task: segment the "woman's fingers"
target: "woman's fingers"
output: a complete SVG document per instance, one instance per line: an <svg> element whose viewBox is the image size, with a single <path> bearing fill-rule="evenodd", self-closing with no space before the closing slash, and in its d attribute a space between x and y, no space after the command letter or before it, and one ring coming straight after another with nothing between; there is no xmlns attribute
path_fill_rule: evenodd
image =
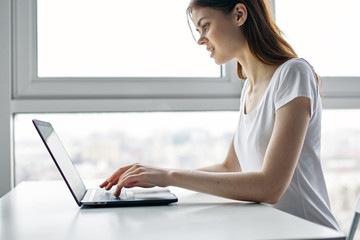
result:
<svg viewBox="0 0 360 240"><path fill-rule="evenodd" d="M112 187L112 186L117 184L119 180L119 179L122 175L125 172L134 165L128 165L130 166L123 167L118 169L115 173L111 175L111 177L106 180L98 187L103 188L105 187L106 190L110 190Z"/></svg>
<svg viewBox="0 0 360 240"><path fill-rule="evenodd" d="M106 181L104 181L101 185L100 183L99 187L102 188L108 185L109 183L107 179Z"/></svg>
<svg viewBox="0 0 360 240"><path fill-rule="evenodd" d="M138 174L142 172L143 170L143 169L140 165L136 164L134 164L134 165L121 175L121 176L118 180L117 184L119 184L122 180L131 175Z"/></svg>
<svg viewBox="0 0 360 240"><path fill-rule="evenodd" d="M134 164L121 168L117 171L108 179L99 186L104 187L108 190L112 188L116 183L117 185L114 195L118 197L120 194L122 188L124 187L128 188L137 186L140 187L166 186L167 186L166 180L166 176L167 170L160 168L156 168L138 164Z"/></svg>
<svg viewBox="0 0 360 240"><path fill-rule="evenodd" d="M112 183L109 179L105 181L98 187L103 188L105 187L106 190L112 189L110 188L118 182L116 181L112 181Z"/></svg>
<svg viewBox="0 0 360 240"><path fill-rule="evenodd" d="M118 197L120 195L122 188L129 188L137 186L138 187L153 187L154 185L147 183L144 179L144 174L140 174L133 174L119 180L117 187L114 193L115 196Z"/></svg>

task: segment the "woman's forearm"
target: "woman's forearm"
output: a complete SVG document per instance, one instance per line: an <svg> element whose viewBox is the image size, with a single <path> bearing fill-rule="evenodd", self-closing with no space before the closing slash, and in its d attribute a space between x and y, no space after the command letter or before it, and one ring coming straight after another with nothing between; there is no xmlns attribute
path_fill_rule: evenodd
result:
<svg viewBox="0 0 360 240"><path fill-rule="evenodd" d="M222 164L215 164L210 166L197 169L196 169L197 171L210 172L229 172L229 169Z"/></svg>
<svg viewBox="0 0 360 240"><path fill-rule="evenodd" d="M261 172L251 172L247 173L235 172L229 172L221 173L207 172L196 170L171 170L169 174L169 185L185 188L191 190L237 200L271 203L275 203L277 200L277 194L272 189L271 184Z"/></svg>

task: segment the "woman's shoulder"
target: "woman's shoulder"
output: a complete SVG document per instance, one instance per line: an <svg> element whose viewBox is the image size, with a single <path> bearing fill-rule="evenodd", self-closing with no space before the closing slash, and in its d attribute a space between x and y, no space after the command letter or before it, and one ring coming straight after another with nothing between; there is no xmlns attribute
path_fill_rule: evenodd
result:
<svg viewBox="0 0 360 240"><path fill-rule="evenodd" d="M287 61L280 66L277 71L274 81L274 91L280 91L292 89L299 89L303 90L306 89L310 91L317 89L317 81L316 74L313 69L311 65L304 59L300 58L294 58Z"/></svg>
<svg viewBox="0 0 360 240"><path fill-rule="evenodd" d="M307 81L315 83L317 82L316 74L312 67L305 59L301 58L293 58L283 63L278 69L276 79L277 77L278 86L280 86L286 84L292 84L299 81L302 82L307 82Z"/></svg>
<svg viewBox="0 0 360 240"><path fill-rule="evenodd" d="M281 70L281 72L298 71L304 71L314 73L313 68L305 59L301 58L293 58L289 60L288 60L285 62L280 66Z"/></svg>

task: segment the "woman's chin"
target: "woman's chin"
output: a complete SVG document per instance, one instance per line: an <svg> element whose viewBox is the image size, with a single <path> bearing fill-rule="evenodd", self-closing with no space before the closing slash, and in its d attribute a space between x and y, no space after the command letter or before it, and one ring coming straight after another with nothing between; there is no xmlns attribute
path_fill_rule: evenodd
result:
<svg viewBox="0 0 360 240"><path fill-rule="evenodd" d="M221 65L225 64L230 61L232 60L230 59L225 59L221 58L223 59L219 58L215 57L217 56L213 56L211 57L215 60L214 61L217 65Z"/></svg>

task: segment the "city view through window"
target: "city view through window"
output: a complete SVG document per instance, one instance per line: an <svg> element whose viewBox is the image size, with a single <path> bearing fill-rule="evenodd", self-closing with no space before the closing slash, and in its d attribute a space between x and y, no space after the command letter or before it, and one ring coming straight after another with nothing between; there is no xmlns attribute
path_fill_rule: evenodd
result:
<svg viewBox="0 0 360 240"><path fill-rule="evenodd" d="M225 157L235 130L238 119L238 112L179 112L155 113L109 113L87 114L20 114L15 116L15 161L16 183L27 180L39 180L62 179L30 121L34 118L51 122L69 154L81 176L85 179L103 179L109 176L113 171L121 166L137 162L159 166L172 168L193 169L221 162ZM322 161L333 211L344 232L348 231L353 215L353 210L357 195L360 191L360 124L360 110L323 110L322 139Z"/></svg>

